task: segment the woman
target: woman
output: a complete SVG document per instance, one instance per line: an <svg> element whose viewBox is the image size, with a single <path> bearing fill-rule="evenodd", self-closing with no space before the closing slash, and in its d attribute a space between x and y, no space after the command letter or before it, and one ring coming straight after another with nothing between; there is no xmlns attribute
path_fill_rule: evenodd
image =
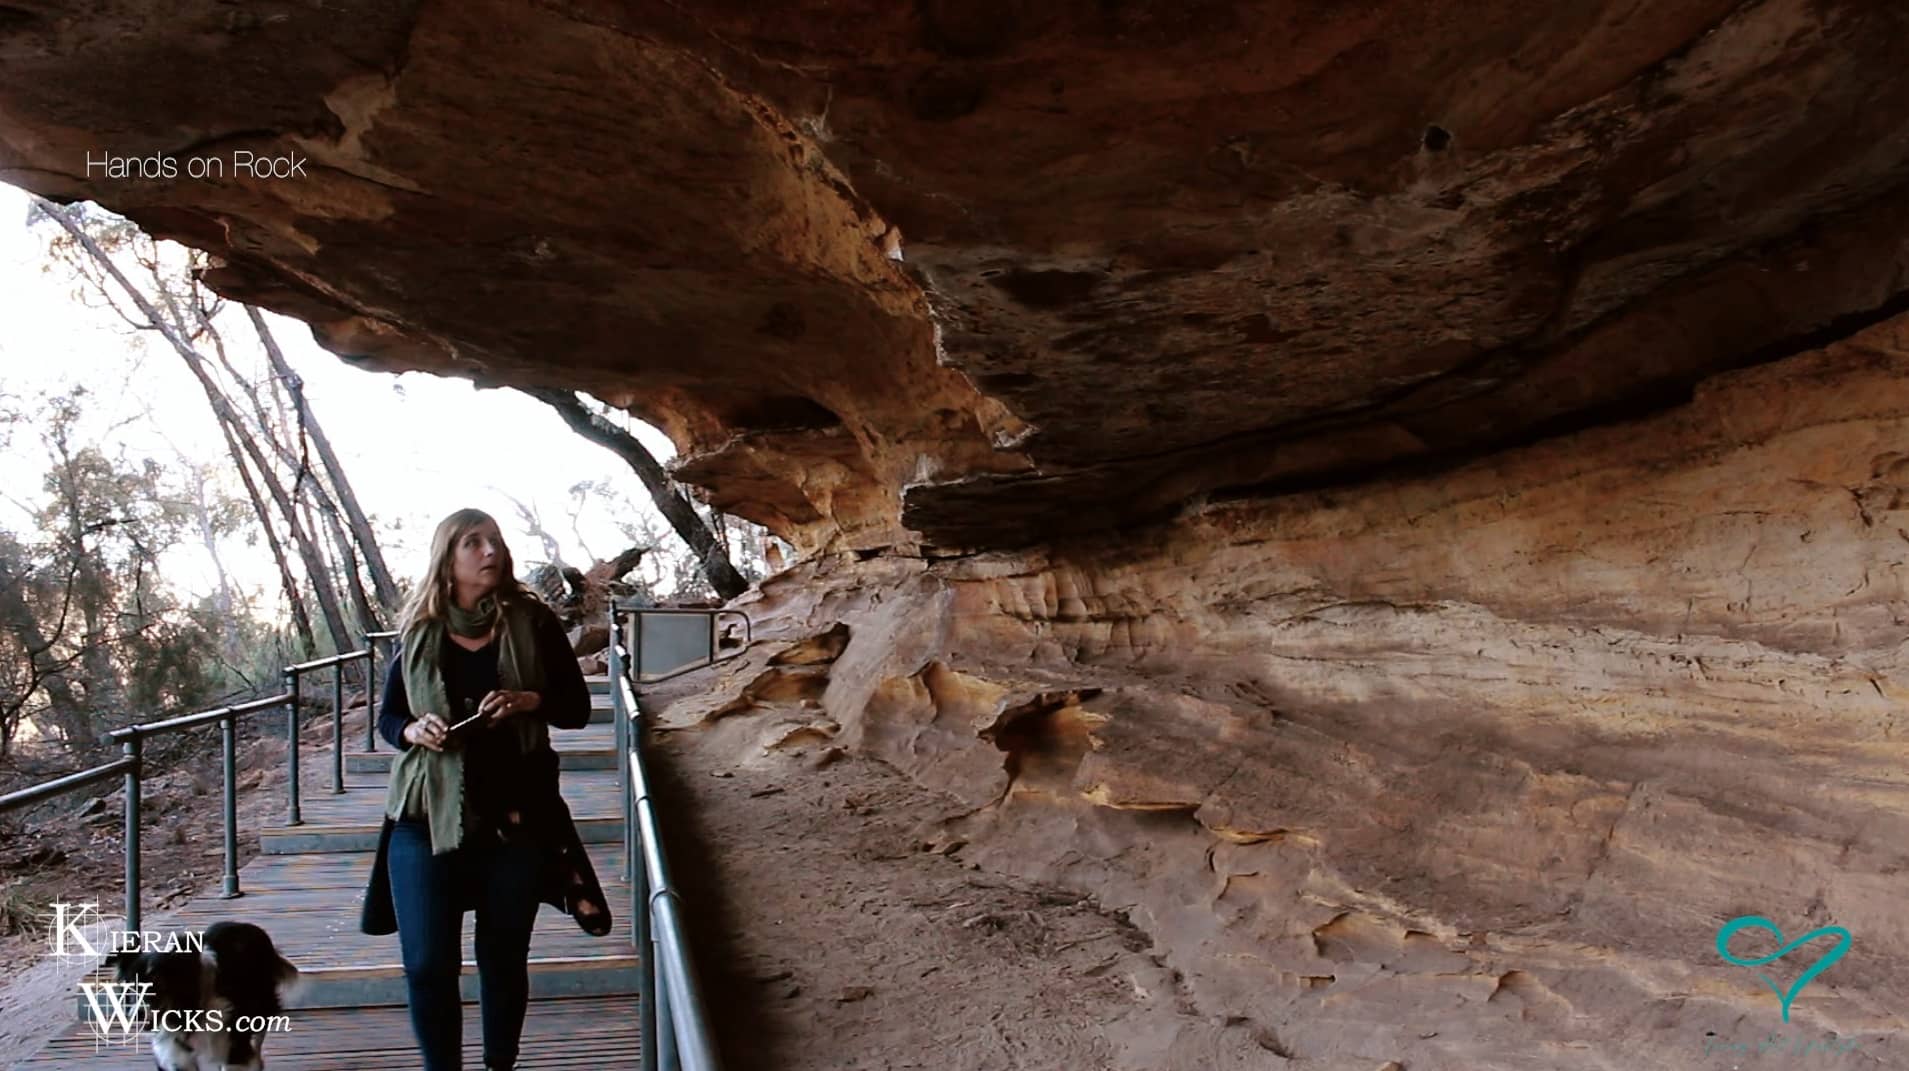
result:
<svg viewBox="0 0 1909 1071"><path fill-rule="evenodd" d="M412 1024L427 1071L461 1070L460 966L463 911L473 908L485 1068L510 1068L516 1059L528 997L527 951L540 900L569 911L586 931L600 935L609 930L608 907L558 789L558 763L547 728L581 728L590 720L590 693L556 615L515 578L513 560L492 517L470 508L443 519L433 536L429 570L407 600L401 623L401 656L393 660L382 700L379 730L400 752L392 764L384 825L361 925L366 933L398 932Z"/></svg>

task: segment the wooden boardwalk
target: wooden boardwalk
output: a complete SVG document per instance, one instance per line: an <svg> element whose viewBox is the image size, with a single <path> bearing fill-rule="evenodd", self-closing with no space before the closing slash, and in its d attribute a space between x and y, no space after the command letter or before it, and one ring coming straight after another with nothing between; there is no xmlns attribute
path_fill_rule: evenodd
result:
<svg viewBox="0 0 1909 1071"><path fill-rule="evenodd" d="M307 788L301 795L301 826L270 825L260 831L261 850L268 854L369 851L376 848L387 781L386 773L346 773L344 794ZM584 844L622 844L620 771L606 770L563 770L560 774L561 787ZM319 752L319 757L329 763L328 752Z"/></svg>
<svg viewBox="0 0 1909 1071"><path fill-rule="evenodd" d="M374 858L371 852L262 856L240 872L245 896L230 901L212 897L198 898L144 925L149 929L199 931L221 919L236 918L264 925L284 954L307 974L309 994L301 1003L306 1006L333 1006L404 1001L397 935L367 936L358 930L360 898ZM541 905L533 933L531 953L533 990L554 996L583 991L601 993L616 973L634 974L636 963L629 923L630 886L620 879L621 846L589 847L613 915L613 932L601 938L585 934L571 917L547 905ZM475 985L469 938L474 917L466 914L466 985ZM576 971L539 971L559 964L577 966ZM550 984L564 977L573 988L559 991ZM593 973L573 978L580 970Z"/></svg>
<svg viewBox="0 0 1909 1071"><path fill-rule="evenodd" d="M258 831L264 850L239 873L243 897L225 901L213 885L192 901L144 921L143 929L199 931L222 918L263 925L286 957L307 977L303 991L289 1011L292 1029L267 1040L267 1060L272 1068L380 1069L418 1066L407 1014L397 935L367 936L358 931L362 894L371 868L386 786L384 772L349 771L344 794L307 790L301 801L305 826L272 825ZM629 885L622 879L620 788L614 769L563 769L560 786L582 833L613 913L613 930L603 938L590 937L566 914L540 904L530 955L531 1006L526 1022L522 1068L634 1068L639 1064L635 990L641 963L632 944ZM151 1068L146 1043L134 1047L98 1046L89 1025L77 1021L16 1070ZM553 732L553 744L574 753L614 752L612 725ZM475 1002L478 984L472 952L473 915L466 913L462 944L464 997ZM481 1053L475 1003L465 1009L466 1063L475 1066ZM312 768L325 769L331 760L326 748L303 755Z"/></svg>
<svg viewBox="0 0 1909 1071"><path fill-rule="evenodd" d="M552 746L558 754L562 771L616 769L615 740L615 726L607 722L591 724L580 730L556 730L551 733ZM346 757L347 774L386 776L394 754L387 743L380 739L378 752L363 751L361 740L357 750L348 750Z"/></svg>

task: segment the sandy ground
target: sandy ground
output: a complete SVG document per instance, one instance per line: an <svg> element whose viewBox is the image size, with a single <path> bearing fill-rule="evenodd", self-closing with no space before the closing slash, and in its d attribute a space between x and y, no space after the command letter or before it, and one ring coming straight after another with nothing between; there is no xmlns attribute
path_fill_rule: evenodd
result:
<svg viewBox="0 0 1909 1071"><path fill-rule="evenodd" d="M1204 1035L1238 1030L1240 1024L1203 1021L1183 999L1180 977L1126 918L1078 892L983 872L960 858L960 849L923 837L924 817L960 811L955 799L924 790L883 763L821 746L739 756L735 737L722 730L688 729L656 733L651 753L671 863L691 914L695 951L727 1068L737 1069L1087 1069L1155 1067ZM1268 1041L1250 1046L1270 1068L1284 1064Z"/></svg>

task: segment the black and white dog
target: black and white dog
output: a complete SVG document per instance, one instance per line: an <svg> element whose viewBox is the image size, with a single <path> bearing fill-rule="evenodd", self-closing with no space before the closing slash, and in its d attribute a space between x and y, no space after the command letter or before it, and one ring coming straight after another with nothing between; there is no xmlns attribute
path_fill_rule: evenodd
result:
<svg viewBox="0 0 1909 1071"><path fill-rule="evenodd" d="M281 1014L282 1004L297 990L300 976L296 967L279 955L266 931L250 923L222 921L207 928L202 935L203 950L117 952L106 960L122 983L150 983L145 1000L153 1021L152 1042L157 1071L260 1071L264 1066L261 1050L265 1028L243 1030Z"/></svg>

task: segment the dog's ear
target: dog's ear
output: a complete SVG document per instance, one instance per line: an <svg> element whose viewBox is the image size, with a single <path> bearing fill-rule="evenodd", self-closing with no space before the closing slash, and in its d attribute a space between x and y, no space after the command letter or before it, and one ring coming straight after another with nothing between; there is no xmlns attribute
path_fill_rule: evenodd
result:
<svg viewBox="0 0 1909 1071"><path fill-rule="evenodd" d="M145 983L152 986L146 995L156 1008L190 1008L199 1006L201 985L202 955L190 952L146 952L128 953L117 968L119 981Z"/></svg>
<svg viewBox="0 0 1909 1071"><path fill-rule="evenodd" d="M144 973L141 953L131 950L120 950L109 955L104 959L103 967L113 970L117 981L122 982L130 982Z"/></svg>
<svg viewBox="0 0 1909 1071"><path fill-rule="evenodd" d="M290 1004L305 990L308 980L295 965L280 956L276 956L275 981L278 995L281 1003Z"/></svg>

